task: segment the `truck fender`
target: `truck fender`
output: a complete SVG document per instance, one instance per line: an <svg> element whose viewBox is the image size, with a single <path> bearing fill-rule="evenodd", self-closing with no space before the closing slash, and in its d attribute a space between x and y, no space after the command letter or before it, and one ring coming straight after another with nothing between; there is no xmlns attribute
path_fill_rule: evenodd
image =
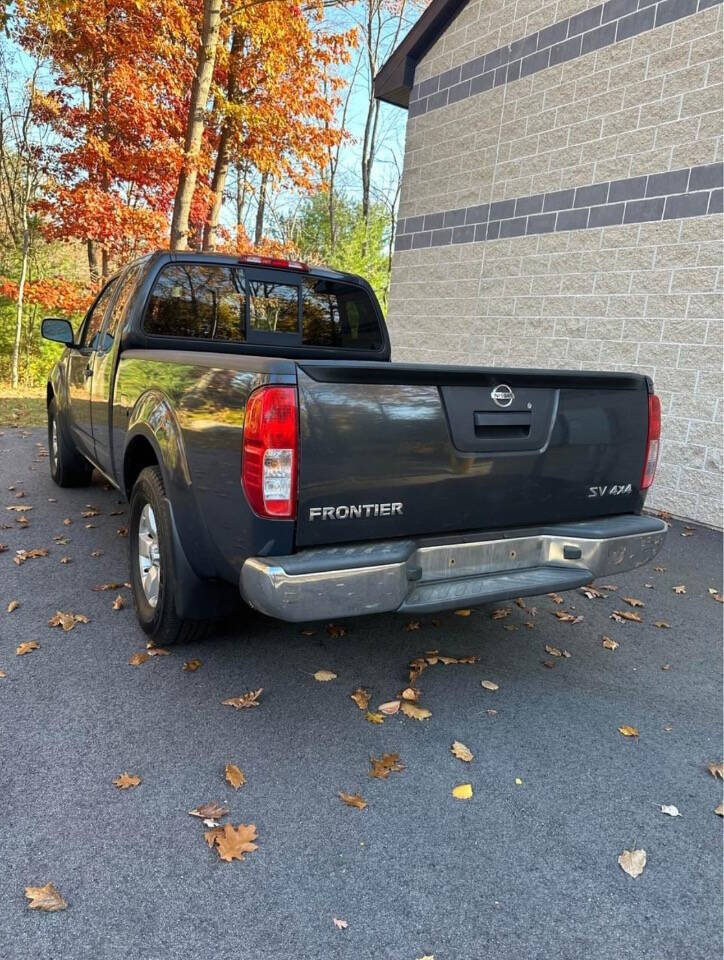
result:
<svg viewBox="0 0 724 960"><path fill-rule="evenodd" d="M172 486L180 486L188 488L191 484L191 478L181 430L174 412L167 398L159 390L149 390L140 396L130 414L127 427L124 455L133 437L140 433L147 438L155 450L167 490Z"/></svg>

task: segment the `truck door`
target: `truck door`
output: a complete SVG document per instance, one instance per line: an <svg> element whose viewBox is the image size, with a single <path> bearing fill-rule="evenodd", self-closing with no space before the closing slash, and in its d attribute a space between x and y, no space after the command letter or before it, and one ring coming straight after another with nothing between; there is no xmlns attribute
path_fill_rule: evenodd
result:
<svg viewBox="0 0 724 960"><path fill-rule="evenodd" d="M95 460L91 415L91 391L94 360L103 319L116 288L116 278L113 278L103 289L88 312L82 325L79 346L71 352L68 371L69 381L68 385L71 410L71 427L77 447L90 458Z"/></svg>

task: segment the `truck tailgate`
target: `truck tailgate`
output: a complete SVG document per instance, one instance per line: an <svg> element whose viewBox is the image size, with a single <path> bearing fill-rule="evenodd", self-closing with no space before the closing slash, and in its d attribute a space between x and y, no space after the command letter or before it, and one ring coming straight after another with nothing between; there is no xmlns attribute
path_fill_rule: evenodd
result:
<svg viewBox="0 0 724 960"><path fill-rule="evenodd" d="M299 509L296 540L298 547L420 535L492 530L640 512L645 498L640 488L647 434L649 381L635 374L441 367L384 363L310 361L298 364L300 423Z"/></svg>

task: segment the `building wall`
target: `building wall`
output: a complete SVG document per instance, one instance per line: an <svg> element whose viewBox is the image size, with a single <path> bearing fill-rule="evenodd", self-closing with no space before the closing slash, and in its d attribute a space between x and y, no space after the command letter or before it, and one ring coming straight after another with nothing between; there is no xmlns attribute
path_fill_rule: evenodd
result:
<svg viewBox="0 0 724 960"><path fill-rule="evenodd" d="M677 514L722 526L722 0L610 0L606 3L472 0L418 65L409 111L399 227L393 264L389 312L394 359L441 363L630 370L652 375L662 401L664 442L658 476L648 503Z"/></svg>

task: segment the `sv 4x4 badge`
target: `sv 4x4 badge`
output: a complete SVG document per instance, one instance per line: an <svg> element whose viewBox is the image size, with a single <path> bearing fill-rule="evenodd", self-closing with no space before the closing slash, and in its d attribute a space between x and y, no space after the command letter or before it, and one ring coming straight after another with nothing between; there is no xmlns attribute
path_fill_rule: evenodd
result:
<svg viewBox="0 0 724 960"><path fill-rule="evenodd" d="M593 498L607 496L615 496L632 494L632 487L630 483L627 484L618 484L603 486L589 486L588 498Z"/></svg>

